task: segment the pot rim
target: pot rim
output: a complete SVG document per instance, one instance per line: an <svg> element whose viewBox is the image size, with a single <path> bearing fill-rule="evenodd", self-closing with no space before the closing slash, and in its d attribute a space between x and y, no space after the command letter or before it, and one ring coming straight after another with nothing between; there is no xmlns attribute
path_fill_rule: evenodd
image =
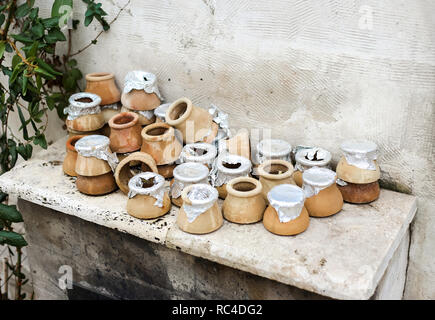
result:
<svg viewBox="0 0 435 320"><path fill-rule="evenodd" d="M106 72L93 72L95 73L90 73L85 75L86 80L89 81L93 82L114 79L114 73Z"/></svg>
<svg viewBox="0 0 435 320"><path fill-rule="evenodd" d="M170 125L174 126L178 125L187 120L187 119L190 115L193 109L193 105L191 100L185 97L183 97L178 99L171 104L166 112L165 117L165 121ZM170 116L171 112L181 103L186 103L187 106L185 111L180 117L176 119L172 119Z"/></svg>
<svg viewBox="0 0 435 320"><path fill-rule="evenodd" d="M235 175L242 174L247 171L250 172L252 168L252 164L250 160L242 156L240 156L235 154L223 153L225 154L220 154L217 158L216 164L217 170L226 174ZM242 164L237 168L228 168L223 165L223 162L231 164L238 163Z"/></svg>
<svg viewBox="0 0 435 320"><path fill-rule="evenodd" d="M201 163L191 162L187 162L176 166L173 172L174 178L177 180L187 183L192 183L203 180L203 179L207 178L209 174L209 170L205 165ZM184 175L184 176L178 171L183 171L181 170L185 168L191 168L199 170L197 171L198 175L193 177L192 176L188 177Z"/></svg>
<svg viewBox="0 0 435 320"><path fill-rule="evenodd" d="M237 177L227 182L226 187L227 193L235 196L241 198L246 198L255 196L262 193L262 185L259 180L257 180L251 177ZM234 186L239 183L242 183L240 182L245 182L250 183L255 185L255 188L251 190L247 191L240 191L235 189Z"/></svg>
<svg viewBox="0 0 435 320"><path fill-rule="evenodd" d="M122 112L115 115L110 119L108 123L111 128L116 129L125 129L131 127L132 127L138 123L139 117L136 113L132 112ZM117 124L116 125L115 120L128 116L134 118L129 122L121 124Z"/></svg>
<svg viewBox="0 0 435 320"><path fill-rule="evenodd" d="M293 173L294 169L293 165L289 162L281 159L272 159L264 162L258 166L258 175L271 180L279 180L291 177ZM286 172L279 174L272 174L266 171L265 168L272 165L281 165L286 166L288 170Z"/></svg>
<svg viewBox="0 0 435 320"><path fill-rule="evenodd" d="M175 139L175 132L174 128L169 125L165 123L154 123L147 126L146 126L142 129L141 134L142 138L147 141L155 141L153 142L168 140L173 136ZM161 135L154 136L146 134L148 133L146 132L156 128L163 128L167 129L166 132Z"/></svg>
<svg viewBox="0 0 435 320"><path fill-rule="evenodd" d="M93 108L99 106L101 102L101 98L99 95L88 92L80 92L71 95L68 100L69 104L75 108L82 109ZM81 99L83 98L88 98L92 101L88 102L82 102L76 100Z"/></svg>
<svg viewBox="0 0 435 320"><path fill-rule="evenodd" d="M193 184L188 186L183 189L181 196L183 200L183 202L189 205L204 205L213 202L217 201L218 197L218 193L217 189L213 187L208 184L200 183L196 184ZM195 203L191 203L193 202L188 198L188 193L194 188L198 188L198 187L207 189L207 191L209 191L208 197L205 199L199 200L195 200Z"/></svg>
<svg viewBox="0 0 435 320"><path fill-rule="evenodd" d="M297 152L295 156L295 161L305 166L313 167L316 166L324 166L328 165L332 158L331 154L328 150L321 148L317 147L313 147L313 148L302 149ZM313 150L316 149L319 151L325 152L325 158L321 160L310 160L305 158L305 157L309 151Z"/></svg>
<svg viewBox="0 0 435 320"><path fill-rule="evenodd" d="M69 137L66 142L66 147L67 151L76 152L77 152L74 145L80 139L86 136L84 135L76 135Z"/></svg>

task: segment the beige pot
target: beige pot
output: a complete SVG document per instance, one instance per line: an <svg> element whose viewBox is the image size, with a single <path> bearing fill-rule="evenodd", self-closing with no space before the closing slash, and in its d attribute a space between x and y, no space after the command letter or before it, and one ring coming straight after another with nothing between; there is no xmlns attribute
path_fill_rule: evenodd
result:
<svg viewBox="0 0 435 320"><path fill-rule="evenodd" d="M309 216L307 211L305 207L302 208L301 212L299 217L294 220L284 223L280 222L276 211L273 207L269 205L266 209L264 213L263 223L265 228L269 231L275 234L280 235L286 236L299 234L303 232L308 228L309 224Z"/></svg>
<svg viewBox="0 0 435 320"><path fill-rule="evenodd" d="M70 176L77 176L77 174L75 171L76 162L77 158L77 151L76 151L74 146L77 141L81 138L85 136L83 135L77 135L75 136L69 137L66 143L66 155L63 162L63 169L64 173Z"/></svg>
<svg viewBox="0 0 435 320"><path fill-rule="evenodd" d="M107 161L100 158L99 154L103 153L107 157L112 157L113 155L109 147L110 140L107 137L99 135L93 135L89 136L86 136L80 139L76 142L75 147L78 153L76 163L75 170L78 175L90 177L91 176L99 176L107 173L112 171L111 167Z"/></svg>
<svg viewBox="0 0 435 320"><path fill-rule="evenodd" d="M138 123L142 126L146 126L155 122L156 122L156 116L153 114L150 118L144 115L145 112L149 112L147 111L142 112L140 111L134 110L127 108L124 105L123 107L122 105L121 112L133 112L137 114L139 118ZM148 111L151 112L153 111Z"/></svg>
<svg viewBox="0 0 435 320"><path fill-rule="evenodd" d="M296 165L295 166L295 170L293 174L293 178L296 184L300 187L303 185L302 174L305 170L307 170L313 167L327 167L331 159L331 153L324 149L316 147L312 148L305 148L298 151L295 156Z"/></svg>
<svg viewBox="0 0 435 320"><path fill-rule="evenodd" d="M174 128L165 123L154 123L143 128L141 133L142 137L142 144L141 151L150 154L155 160L157 165L162 165L171 164L177 160L183 147L176 137Z"/></svg>
<svg viewBox="0 0 435 320"><path fill-rule="evenodd" d="M110 134L110 147L113 152L120 153L125 153L137 151L141 148L142 141L141 132L142 128L138 122L138 118L137 114L130 112L123 112L118 114L117 114L110 119L109 124L111 129Z"/></svg>
<svg viewBox="0 0 435 320"><path fill-rule="evenodd" d="M85 176L79 175L77 176L76 185L77 189L82 193L89 195L104 195L114 191L117 189L117 184L116 186L115 180L111 171L104 174L95 176Z"/></svg>
<svg viewBox="0 0 435 320"><path fill-rule="evenodd" d="M287 161L278 159L272 159L264 162L258 166L258 171L259 179L263 187L263 191L262 192L265 199L267 199L267 195L270 190L274 187L281 184L295 184L295 183L292 177L293 171L293 167L291 163Z"/></svg>
<svg viewBox="0 0 435 320"><path fill-rule="evenodd" d="M112 171L107 161L94 157L85 157L79 154L77 156L75 170L78 175L85 176L98 176Z"/></svg>
<svg viewBox="0 0 435 320"><path fill-rule="evenodd" d="M344 156L342 156L337 166L336 170L338 178L344 181L356 184L366 184L374 182L380 179L380 169L375 159L376 170L361 169L355 166L349 164Z"/></svg>
<svg viewBox="0 0 435 320"><path fill-rule="evenodd" d="M103 127L105 123L100 107L101 99L99 96L91 93L82 92L71 95L69 99L70 106L64 110L66 110L68 114L68 117L75 115L75 118L70 120L68 118L65 122L68 129L81 132L95 131Z"/></svg>
<svg viewBox="0 0 435 320"><path fill-rule="evenodd" d="M262 184L257 180L250 177L238 177L228 182L226 186L227 193L228 193L223 204L222 210L225 219L235 223L246 224L258 222L262 219L266 206L266 202L262 194Z"/></svg>
<svg viewBox="0 0 435 320"><path fill-rule="evenodd" d="M116 85L115 81L115 77L113 73L103 72L97 73L91 73L86 75L86 87L85 91L96 94L101 97L101 105L107 105L115 103L120 101L120 97L121 95L120 91Z"/></svg>

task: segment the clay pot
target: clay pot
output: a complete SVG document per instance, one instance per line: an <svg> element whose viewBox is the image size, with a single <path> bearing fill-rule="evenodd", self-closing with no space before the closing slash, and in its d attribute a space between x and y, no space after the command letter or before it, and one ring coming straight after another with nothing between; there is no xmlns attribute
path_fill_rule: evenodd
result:
<svg viewBox="0 0 435 320"><path fill-rule="evenodd" d="M223 223L223 219L221 211L217 203L218 195L216 189L206 184L194 184L184 188L182 194L183 204L180 208L177 217L177 224L180 229L188 233L197 234L204 234L212 232L220 228ZM198 215L194 217L190 214L190 206L197 208L203 206L207 207L207 209Z"/></svg>
<svg viewBox="0 0 435 320"><path fill-rule="evenodd" d="M274 187L281 184L295 184L295 183L292 177L293 171L293 167L291 163L287 161L278 159L273 159L271 160L267 160L258 166L258 171L259 179L263 187L263 195L265 199L267 199L267 195L270 190Z"/></svg>
<svg viewBox="0 0 435 320"><path fill-rule="evenodd" d="M251 160L251 154L250 143L249 134L247 130L243 130L233 137L225 141L227 149L230 154L234 154L245 157L246 158Z"/></svg>
<svg viewBox="0 0 435 320"><path fill-rule="evenodd" d="M296 163L295 168L296 169L293 174L293 178L296 184L301 187L303 182L302 179L302 174L304 171L313 167L327 167L331 159L331 155L330 152L324 149L315 147L316 148L305 148L298 151L295 156Z"/></svg>
<svg viewBox="0 0 435 320"><path fill-rule="evenodd" d="M223 204L222 210L225 219L235 223L244 224L254 223L262 220L266 206L266 202L262 194L262 184L257 180L250 177L238 177L228 182L226 186L227 193L228 193Z"/></svg>
<svg viewBox="0 0 435 320"><path fill-rule="evenodd" d="M174 163L175 164L162 165L157 167L158 171L158 173L164 177L166 179L172 178L173 176L173 171L177 165Z"/></svg>
<svg viewBox="0 0 435 320"><path fill-rule="evenodd" d="M208 135L212 142L217 133L218 127L216 125L212 128L213 123L211 114L207 110L194 106L188 98L180 98L171 104L168 109L165 116L166 122L170 125L181 131L184 143L191 143L203 141ZM215 133L214 136L210 133Z"/></svg>
<svg viewBox="0 0 435 320"><path fill-rule="evenodd" d="M344 201L351 203L358 204L362 204L371 202L379 198L380 193L380 189L378 181L374 182L365 184L355 184L347 182L348 183L344 186L337 185L337 186L341 193Z"/></svg>
<svg viewBox="0 0 435 320"><path fill-rule="evenodd" d="M117 186L112 172L111 171L104 174L95 176L85 176L79 175L77 176L76 185L77 189L81 192L88 195L104 195L116 190Z"/></svg>
<svg viewBox="0 0 435 320"><path fill-rule="evenodd" d="M227 154L222 154L217 158L216 165L216 177L211 176L212 180L212 184L218 191L219 196L221 199L225 199L227 195L226 184L231 180L238 177L245 176L249 176L251 169L252 165L249 159L237 155Z"/></svg>
<svg viewBox="0 0 435 320"><path fill-rule="evenodd" d="M141 148L142 141L141 132L142 128L138 122L138 117L135 113L129 112L123 112L116 115L110 119L109 124L111 129L110 136L110 147L113 152L121 153L125 153L137 151Z"/></svg>
<svg viewBox="0 0 435 320"><path fill-rule="evenodd" d="M154 123L143 128L141 133L142 137L142 144L141 151L150 154L155 160L157 165L162 165L171 164L177 160L180 154L182 148L181 144L175 136L175 129L165 123Z"/></svg>
<svg viewBox="0 0 435 320"><path fill-rule="evenodd" d="M183 148L180 154L180 158L181 162L191 162L200 163L205 165L210 169L216 157L217 153L216 147L212 144L200 142L198 143L186 144Z"/></svg>
<svg viewBox="0 0 435 320"><path fill-rule="evenodd" d="M170 210L171 204L168 193L164 191L164 178L158 174L151 172L143 172L130 179L128 186L130 191L129 194L129 198L127 201L127 212L132 216L141 219L153 219L164 215ZM159 201L158 197L162 197Z"/></svg>
<svg viewBox="0 0 435 320"><path fill-rule="evenodd" d="M362 169L355 166L349 164L344 156L342 156L336 168L337 176L341 180L355 184L365 184L372 183L376 181L380 178L380 170L379 166L375 160L374 160L376 168L375 170Z"/></svg>
<svg viewBox="0 0 435 320"><path fill-rule="evenodd" d="M139 162L142 166L141 168L143 172L153 171L151 172L158 173L157 167L153 158L149 154L142 152L134 152L119 162L116 168L114 176L117 184L122 192L126 194L129 192L128 183L130 179L135 175L131 168L133 162L135 164Z"/></svg>
<svg viewBox="0 0 435 320"><path fill-rule="evenodd" d="M121 107L117 104L112 104L114 105L101 106L101 112L103 117L106 124L107 125L111 118L121 112ZM110 130L109 128L108 135L109 136L110 134ZM103 127L103 128L104 129L106 126Z"/></svg>
<svg viewBox="0 0 435 320"><path fill-rule="evenodd" d="M314 167L304 171L303 176L303 191L304 189L306 199L304 204L310 216L315 217L326 217L337 213L342 209L343 203L343 198L336 184L336 176L335 172L326 168Z"/></svg>
<svg viewBox="0 0 435 320"><path fill-rule="evenodd" d="M78 154L77 155L75 170L78 175L90 177L93 176L99 176L107 173L112 171L111 167L107 161L93 156L89 156L89 153L92 153L99 149L102 152L108 153L112 156L109 146L109 140L107 137L99 135L89 135L91 136L86 136L78 140L75 145L76 150Z"/></svg>
<svg viewBox="0 0 435 320"><path fill-rule="evenodd" d="M267 160L274 160L274 159L287 161L290 162L291 160L290 156L292 147L289 143L283 140L277 139L264 139L258 143L257 147L256 164L260 164Z"/></svg>
<svg viewBox="0 0 435 320"><path fill-rule="evenodd" d="M124 83L124 89L121 98L122 105L128 108L128 109L140 111L152 110L156 108L161 104L161 100L157 85L157 79L154 74L142 71L132 71L126 75Z"/></svg>
<svg viewBox="0 0 435 320"><path fill-rule="evenodd" d="M67 128L68 136L68 137L72 137L77 135L81 135L85 136L90 135L104 135L102 131L104 127L103 125L103 128L93 131L86 132L82 132L74 130Z"/></svg>
<svg viewBox="0 0 435 320"><path fill-rule="evenodd" d="M264 227L269 231L275 234L282 235L295 235L301 233L307 229L309 225L309 216L304 204L304 193L302 189L294 185L287 184L283 184L274 187L269 193L268 196L269 205L264 212L263 223ZM279 212L275 209L278 208Z"/></svg>
<svg viewBox="0 0 435 320"><path fill-rule="evenodd" d="M100 97L91 93L82 92L71 95L69 99L70 106L65 109L68 114L66 121L66 125L68 129L77 131L82 132L94 131L99 129L103 127L105 123L101 111L100 105L101 101Z"/></svg>
<svg viewBox="0 0 435 320"><path fill-rule="evenodd" d="M85 136L83 135L77 135L69 138L66 142L66 155L63 162L63 169L64 173L70 176L77 176L77 174L75 171L76 162L77 158L77 151L76 151L74 146L77 141L83 137Z"/></svg>
<svg viewBox="0 0 435 320"><path fill-rule="evenodd" d="M172 201L172 203L180 207L182 204L181 191L186 187L193 184L203 183L208 184L208 179L209 169L204 165L200 163L195 163L189 162L187 163L183 163L177 166L176 167L173 172L174 178L171 182L171 189L170 193Z"/></svg>
<svg viewBox="0 0 435 320"><path fill-rule="evenodd" d="M85 91L88 92L93 93L101 97L101 105L107 105L116 103L120 101L120 97L121 95L120 91L116 85L115 81L115 77L113 73L101 72L99 73L91 73L86 75L86 87Z"/></svg>
<svg viewBox="0 0 435 320"><path fill-rule="evenodd" d="M140 111L129 109L123 106L121 109L121 112L133 112L137 114L139 118L138 122L141 126L145 126L153 123L156 122L156 118L153 112L154 111Z"/></svg>
<svg viewBox="0 0 435 320"><path fill-rule="evenodd" d="M154 108L154 113L156 117L156 122L159 123L166 122L165 119L166 112L172 103L164 103L166 104L162 104L155 109Z"/></svg>

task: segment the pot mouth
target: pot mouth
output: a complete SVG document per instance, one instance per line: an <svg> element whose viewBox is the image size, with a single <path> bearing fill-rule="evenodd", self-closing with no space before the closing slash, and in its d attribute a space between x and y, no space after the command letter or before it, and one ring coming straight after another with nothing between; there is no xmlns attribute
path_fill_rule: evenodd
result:
<svg viewBox="0 0 435 320"><path fill-rule="evenodd" d="M188 162L197 162L204 163L212 161L216 157L217 153L216 147L211 144L199 142L199 143L186 144L183 148L182 153L180 156L181 160Z"/></svg>
<svg viewBox="0 0 435 320"><path fill-rule="evenodd" d="M284 157L289 155L292 149L292 146L287 142L283 140L279 139L267 139L260 141L257 146L257 149L260 155L264 156L268 158Z"/></svg>
<svg viewBox="0 0 435 320"><path fill-rule="evenodd" d="M75 148L75 145L77 141L86 136L84 135L77 135L70 137L66 142L66 147L68 151L77 152Z"/></svg>
<svg viewBox="0 0 435 320"><path fill-rule="evenodd" d="M295 156L295 158L296 162L302 164L302 165L311 167L316 166L326 166L331 160L331 153L328 151L324 149L315 147L315 148L302 149L297 152Z"/></svg>
<svg viewBox="0 0 435 320"><path fill-rule="evenodd" d="M118 129L123 129L131 127L137 124L138 122L139 117L136 113L132 112L121 112L121 113L114 115L109 121L109 125L111 128Z"/></svg>
<svg viewBox="0 0 435 320"><path fill-rule="evenodd" d="M268 160L259 165L258 170L258 174L268 179L274 180L278 180L290 177L292 174L294 169L292 164L288 161L277 159L271 159L273 160Z"/></svg>
<svg viewBox="0 0 435 320"><path fill-rule="evenodd" d="M101 101L101 97L95 94L86 92L80 92L75 94L74 94L69 97L69 104L75 108L84 109L88 108L92 108L100 105Z"/></svg>
<svg viewBox="0 0 435 320"><path fill-rule="evenodd" d="M173 126L174 126L178 125L186 120L190 115L192 111L193 107L191 100L187 98L183 97L184 98L180 98L171 104L166 112L165 117L165 121L169 124Z"/></svg>
<svg viewBox="0 0 435 320"><path fill-rule="evenodd" d="M162 176L157 173L153 172L142 172L132 177L129 181L128 186L130 190L137 194L148 195L155 192L160 189L164 186L165 180Z"/></svg>
<svg viewBox="0 0 435 320"><path fill-rule="evenodd" d="M343 142L340 147L341 149L344 153L357 154L362 154L373 153L377 151L377 146L374 142L366 140L350 140Z"/></svg>
<svg viewBox="0 0 435 320"><path fill-rule="evenodd" d="M184 202L189 203L194 206L199 206L212 203L217 200L218 196L218 191L213 187L207 184L201 183L193 184L187 187L183 190L182 197Z"/></svg>
<svg viewBox="0 0 435 320"><path fill-rule="evenodd" d="M206 179L209 173L209 169L202 163L188 162L179 165L174 168L173 172L174 178L182 182L192 183L200 181Z"/></svg>
<svg viewBox="0 0 435 320"><path fill-rule="evenodd" d="M302 175L303 183L315 187L324 188L328 187L333 184L336 180L336 173L330 169L317 167L314 167L304 171Z"/></svg>
<svg viewBox="0 0 435 320"><path fill-rule="evenodd" d="M257 180L253 178L249 177L239 177L231 180L226 184L226 188L228 193L233 195L239 197L245 198L254 196L260 194L262 191L262 187L261 183Z"/></svg>
<svg viewBox="0 0 435 320"><path fill-rule="evenodd" d="M87 74L85 78L86 78L87 81L102 81L107 80L114 79L114 75L113 73L105 72L94 72L96 73L91 73Z"/></svg>
<svg viewBox="0 0 435 320"><path fill-rule="evenodd" d="M166 113L166 112L172 103L164 103L166 104L162 104L155 109L154 110L154 114L161 119L165 119Z"/></svg>
<svg viewBox="0 0 435 320"><path fill-rule="evenodd" d="M243 174L250 171L251 167L251 163L249 159L241 156L230 154L226 154L217 158L217 170L227 174Z"/></svg>
<svg viewBox="0 0 435 320"><path fill-rule="evenodd" d="M161 141L166 140L173 136L174 136L174 130L172 127L165 123L154 123L143 128L141 134L143 139L149 141Z"/></svg>

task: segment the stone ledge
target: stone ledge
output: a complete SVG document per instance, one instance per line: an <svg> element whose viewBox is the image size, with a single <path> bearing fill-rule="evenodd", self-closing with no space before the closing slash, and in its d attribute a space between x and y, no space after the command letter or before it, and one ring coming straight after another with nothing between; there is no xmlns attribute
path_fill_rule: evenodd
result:
<svg viewBox="0 0 435 320"><path fill-rule="evenodd" d="M158 219L150 220L139 220L128 215L125 209L127 197L119 191L102 197L85 196L76 190L73 178L64 175L61 166L64 155L65 138L48 147L48 150L35 155L34 159L19 165L9 172L0 177L0 189L8 193L14 194L23 199L97 224L123 232L225 265L323 295L339 299L367 299L372 296L393 255L402 239L416 211L416 197L382 189L380 197L376 202L365 205L355 205L345 204L341 213L329 218L311 219L309 229L296 237L282 237L271 234L259 223L251 225L237 225L225 221L223 227L214 233L198 236L184 233L175 225L177 207L173 206L170 213Z"/></svg>

